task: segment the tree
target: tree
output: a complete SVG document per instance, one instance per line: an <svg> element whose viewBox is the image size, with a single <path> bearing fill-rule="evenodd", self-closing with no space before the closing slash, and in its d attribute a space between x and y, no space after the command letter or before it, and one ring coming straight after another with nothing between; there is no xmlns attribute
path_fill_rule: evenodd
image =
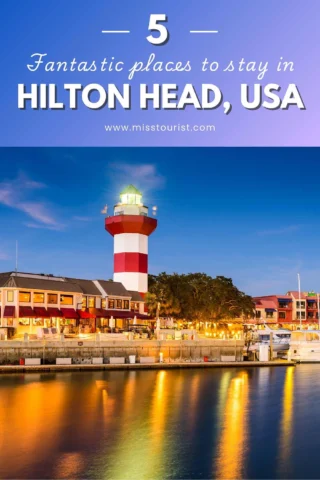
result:
<svg viewBox="0 0 320 480"><path fill-rule="evenodd" d="M157 316L172 316L185 319L191 321L197 320L198 321L208 320L219 321L240 317L253 316L254 304L251 297L242 292L233 284L232 279L221 276L213 278L203 273L184 274L180 275L176 273L169 275L164 272L156 276L149 276L149 292L146 297L146 300L151 314Z"/></svg>
<svg viewBox="0 0 320 480"><path fill-rule="evenodd" d="M232 279L221 276L217 276L213 281L213 290L214 298L212 316L214 319L219 320L222 318L230 318L230 319L243 316L244 317L252 316L254 311L254 304L252 298L244 293L238 290L236 286L233 284Z"/></svg>
<svg viewBox="0 0 320 480"><path fill-rule="evenodd" d="M149 291L146 295L146 301L150 314L157 318L160 316L171 316L177 313L179 313L180 309L178 299L173 294L170 288L170 276L165 273L162 273L157 276L149 275Z"/></svg>

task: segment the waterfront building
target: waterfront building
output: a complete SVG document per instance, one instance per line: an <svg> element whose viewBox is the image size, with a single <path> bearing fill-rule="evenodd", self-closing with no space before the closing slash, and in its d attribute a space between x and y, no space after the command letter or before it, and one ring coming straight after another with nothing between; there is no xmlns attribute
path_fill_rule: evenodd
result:
<svg viewBox="0 0 320 480"><path fill-rule="evenodd" d="M255 317L249 322L259 325L266 323L295 330L300 324L300 316L301 320L302 328L318 328L318 295L314 292L306 292L290 291L283 295L269 295L254 298L255 306Z"/></svg>
<svg viewBox="0 0 320 480"><path fill-rule="evenodd" d="M132 184L120 193L120 202L115 205L113 215L105 218L105 228L114 238L114 266L113 281L80 279L48 274L36 274L11 271L0 274L0 333L8 336L28 334L37 334L38 328L56 328L57 332L70 333L92 333L98 330L103 332L112 329L127 329L130 322L142 324L149 320L143 297L148 288L148 237L157 228L157 219L148 216L148 207L142 204L142 194Z"/></svg>
<svg viewBox="0 0 320 480"><path fill-rule="evenodd" d="M68 333L92 333L98 330L103 332L112 329L127 329L130 323L139 319L139 323L148 320L148 316L144 311L144 300L138 292L128 291L121 283L103 280L91 280L61 277L51 275L14 272L0 273L0 300L1 314L0 327L7 330L8 337L14 334L22 335L26 333L36 335L39 327L48 328L56 327L58 332Z"/></svg>

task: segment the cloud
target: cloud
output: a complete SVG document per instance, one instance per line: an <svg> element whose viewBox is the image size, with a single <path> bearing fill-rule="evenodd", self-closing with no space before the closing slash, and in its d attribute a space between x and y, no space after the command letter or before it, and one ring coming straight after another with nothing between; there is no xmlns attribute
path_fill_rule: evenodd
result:
<svg viewBox="0 0 320 480"><path fill-rule="evenodd" d="M258 232L258 235L262 236L275 235L283 235L287 234L300 230L300 227L301 229L302 225L289 225L289 226L273 229L269 229Z"/></svg>
<svg viewBox="0 0 320 480"><path fill-rule="evenodd" d="M25 176L20 174L20 178L24 178L24 183L26 188L31 189L39 189L46 188L46 185L40 182L35 181L31 180L28 179L24 177Z"/></svg>
<svg viewBox="0 0 320 480"><path fill-rule="evenodd" d="M61 229L62 225L58 223L46 204L40 201L31 201L29 198L35 191L46 188L45 184L27 178L25 174L20 173L17 178L11 181L5 181L0 184L0 203L8 207L21 211L34 220L39 223L38 227L45 227L57 230Z"/></svg>
<svg viewBox="0 0 320 480"><path fill-rule="evenodd" d="M81 216L73 216L73 220L74 220L82 222L87 222L92 221L92 218L91 217Z"/></svg>
<svg viewBox="0 0 320 480"><path fill-rule="evenodd" d="M143 191L147 191L162 188L165 184L165 177L158 173L155 164L139 164L117 163L112 163L108 166L113 172L122 182L131 183L143 187Z"/></svg>
<svg viewBox="0 0 320 480"><path fill-rule="evenodd" d="M44 229L56 231L60 231L64 229L66 227L62 224L50 225L31 223L33 222L25 222L24 225L29 228L38 229Z"/></svg>

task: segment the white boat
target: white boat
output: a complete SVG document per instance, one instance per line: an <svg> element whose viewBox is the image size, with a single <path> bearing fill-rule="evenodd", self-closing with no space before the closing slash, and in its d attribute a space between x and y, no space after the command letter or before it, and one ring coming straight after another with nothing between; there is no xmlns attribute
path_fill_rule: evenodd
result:
<svg viewBox="0 0 320 480"><path fill-rule="evenodd" d="M289 357L291 360L295 360L299 362L320 362L320 330L300 330L298 331L293 331L292 333L289 353Z"/></svg>
<svg viewBox="0 0 320 480"><path fill-rule="evenodd" d="M273 352L284 351L289 350L291 337L291 331L287 329L272 329L268 326L264 324L264 329L252 332L252 338L247 340L249 340L249 351L258 351L260 346L266 344L270 346L270 337L272 334L273 344Z"/></svg>

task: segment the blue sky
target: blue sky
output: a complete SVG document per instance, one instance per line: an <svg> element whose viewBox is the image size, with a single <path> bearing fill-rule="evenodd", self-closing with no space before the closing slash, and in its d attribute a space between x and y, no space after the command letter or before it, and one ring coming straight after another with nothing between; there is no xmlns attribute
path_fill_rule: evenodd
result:
<svg viewBox="0 0 320 480"><path fill-rule="evenodd" d="M0 240L0 271L13 270L15 263L15 240L19 241L19 270L89 278L111 278L113 268L113 239L104 229L104 218L99 211L108 203L110 213L120 191L127 183L132 183L142 190L145 204L158 207L158 228L149 240L149 271L156 274L162 271L183 273L200 271L213 275L231 276L238 287L252 295L280 293L297 288L297 273L301 272L302 290L320 290L320 264L319 247L320 225L320 150L291 148L94 148L1 148L0 153L0 217L2 226Z"/></svg>

